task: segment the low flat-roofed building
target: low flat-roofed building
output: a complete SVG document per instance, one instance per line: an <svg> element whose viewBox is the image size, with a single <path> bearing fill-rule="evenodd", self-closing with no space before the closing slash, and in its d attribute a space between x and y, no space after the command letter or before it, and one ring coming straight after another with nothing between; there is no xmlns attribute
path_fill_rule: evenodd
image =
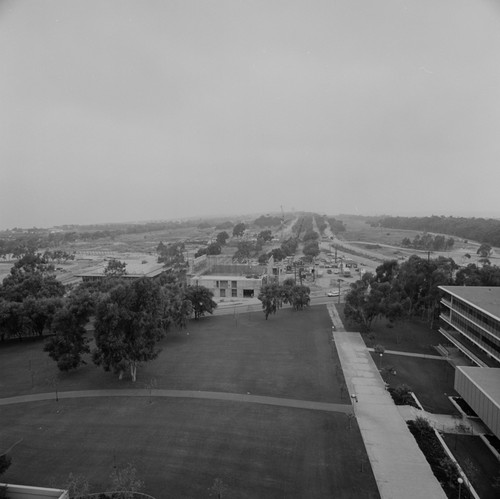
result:
<svg viewBox="0 0 500 499"><path fill-rule="evenodd" d="M69 499L68 491L60 489L45 488L39 487L0 483L0 489L6 486L6 497L9 499Z"/></svg>
<svg viewBox="0 0 500 499"><path fill-rule="evenodd" d="M252 298L257 297L263 283L263 277L252 277L228 275L202 275L190 277L189 284L204 286L214 293L214 299L239 298Z"/></svg>
<svg viewBox="0 0 500 499"><path fill-rule="evenodd" d="M478 366L489 367L500 367L500 287L452 286L439 286L444 294L441 302L442 308L440 316L441 322L440 333L458 348Z"/></svg>
<svg viewBox="0 0 500 499"><path fill-rule="evenodd" d="M500 368L488 368L464 366L457 366L455 376L454 388L487 426L496 437L500 439Z"/></svg>
<svg viewBox="0 0 500 499"><path fill-rule="evenodd" d="M168 270L163 264L153 263L145 262L147 263L141 263L137 261L132 261L122 260L126 263L125 274L120 277L127 279L138 279L144 277L155 279ZM105 270L108 265L102 264L91 268L77 275L79 277L85 282L98 280L106 278Z"/></svg>

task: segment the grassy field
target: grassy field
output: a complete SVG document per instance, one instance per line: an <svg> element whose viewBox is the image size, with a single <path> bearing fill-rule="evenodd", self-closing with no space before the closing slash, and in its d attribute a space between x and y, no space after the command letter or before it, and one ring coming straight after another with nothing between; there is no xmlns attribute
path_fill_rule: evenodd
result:
<svg viewBox="0 0 500 499"><path fill-rule="evenodd" d="M468 435L462 435L444 434L443 436L445 441L474 487L476 491L482 499L498 499L499 495L499 490L493 486L496 479L500 479L500 468L498 460L492 454L480 437Z"/></svg>
<svg viewBox="0 0 500 499"><path fill-rule="evenodd" d="M146 491L159 499L209 497L209 489L215 479L220 478L228 487L227 497L249 498L360 497L378 497L377 489L366 463L362 472L361 463L363 445L357 428L348 431L346 415L239 403L182 399L154 399L150 405L147 398L114 398L110 401L99 399L66 400L58 402L43 402L2 408L3 435L9 427L8 436L25 439L16 450L14 463L4 477L6 481L46 485L59 485L70 472L85 474L93 485L93 490L105 490L113 465L122 466L132 461L146 485Z"/></svg>
<svg viewBox="0 0 500 499"><path fill-rule="evenodd" d="M447 361L417 357L411 357L384 353L382 360L382 368L393 367L397 375L385 375L385 381L394 388L401 384L406 384L411 387L426 410L433 413L452 414L456 413L456 409L447 397L456 394L454 390L454 369ZM443 341L442 336L436 331L431 329L424 323L415 320L398 323L393 327L387 327L388 321L384 319L379 319L374 323L370 333L363 333L362 336L367 346L372 348L376 345L381 345L387 350L415 353L425 355L439 355L434 347ZM373 358L377 366L381 365L380 357L373 352ZM355 325L343 322L347 329L355 330ZM343 318L343 306L336 306Z"/></svg>
<svg viewBox="0 0 500 499"><path fill-rule="evenodd" d="M160 499L209 497L209 488L217 477L228 486L228 497L251 498L305 497L378 498L378 493L357 425L349 429L346 414L243 403L193 399L149 399L145 388L145 397L127 397L72 399L10 405L1 408L0 442L4 445L23 438L23 442L15 449L12 466L2 478L6 481L45 485L61 485L70 472L86 474L96 488L104 487L113 466L134 462L142 479L146 482L146 491ZM52 361L47 361L39 343L1 345L0 350L1 379L0 392L1 397L54 390L54 375L59 390L141 387L154 378L158 388L230 392L327 402L350 403L340 398L342 376L337 368L338 359L329 337L330 323L325 307L314 307L301 313L286 308L265 322L262 312L236 316L211 317L189 324L187 331L172 332L163 342L163 351L156 360L140 368L136 385L90 365L70 374L57 373Z"/></svg>
<svg viewBox="0 0 500 499"><path fill-rule="evenodd" d="M55 364L43 350L43 342L6 343L0 346L0 363L3 373L0 379L0 397L51 391L55 380L59 390L121 388L142 387L154 377L158 388L182 390L198 390L256 394L328 402L339 402L339 381L336 376L337 357L329 337L329 317L324 305L299 312L284 308L266 321L262 312L205 318L190 322L186 330L170 332L160 344L162 351L157 359L139 368L136 384L127 379L119 381L117 376L94 366L89 357L87 365L71 373L59 373Z"/></svg>
<svg viewBox="0 0 500 499"><path fill-rule="evenodd" d="M459 414L454 405L449 401L448 396L458 395L454 389L454 368L446 361L388 354L384 354L382 358L382 367L392 368L396 371L396 375L384 374L384 379L393 389L402 384L408 385L416 395L425 410L435 414ZM381 365L379 355L372 353L377 366Z"/></svg>

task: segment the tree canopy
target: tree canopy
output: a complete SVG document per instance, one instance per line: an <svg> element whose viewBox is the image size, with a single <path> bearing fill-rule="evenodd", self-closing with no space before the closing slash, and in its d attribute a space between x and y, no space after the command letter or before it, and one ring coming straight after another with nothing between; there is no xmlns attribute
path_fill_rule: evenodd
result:
<svg viewBox="0 0 500 499"><path fill-rule="evenodd" d="M212 314L217 306L216 302L213 299L213 293L207 287L195 285L191 285L186 288L184 295L186 300L189 300L195 320L197 320L206 313Z"/></svg>
<svg viewBox="0 0 500 499"><path fill-rule="evenodd" d="M436 318L439 310L440 294L439 285L449 285L454 283L454 273L458 267L451 258L423 259L413 254L406 262L400 264L394 260L385 262L377 268L375 274L365 273L362 278L351 285L351 289L346 296L345 314L347 318L362 325L368 331L374 319L381 315L387 317L392 323L409 316L419 316L428 320L431 325Z"/></svg>
<svg viewBox="0 0 500 499"><path fill-rule="evenodd" d="M241 237L244 233L246 229L246 225L242 222L238 222L233 228L233 236L236 237Z"/></svg>
<svg viewBox="0 0 500 499"><path fill-rule="evenodd" d="M147 278L142 278L129 283L122 283L111 290L107 296L103 297L97 307L95 322L95 339L96 347L93 353L93 359L96 364L102 366L107 371L111 370L117 373L122 377L126 369L130 369L131 380L136 381L137 368L139 364L156 358L160 350L157 346L158 341L165 335L166 328L162 295L159 284Z"/></svg>
<svg viewBox="0 0 500 499"><path fill-rule="evenodd" d="M108 277L120 277L126 274L126 266L127 264L116 259L110 259L103 273Z"/></svg>

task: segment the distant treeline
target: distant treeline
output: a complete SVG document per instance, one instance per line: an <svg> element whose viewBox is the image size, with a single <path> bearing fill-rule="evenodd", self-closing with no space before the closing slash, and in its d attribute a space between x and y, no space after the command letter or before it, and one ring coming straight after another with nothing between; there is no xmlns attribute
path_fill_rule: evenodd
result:
<svg viewBox="0 0 500 499"><path fill-rule="evenodd" d="M446 234L456 236L468 240L473 240L482 243L487 243L493 246L500 246L500 220L480 218L471 218L436 216L429 217L386 217L378 220L379 225L384 228L413 230Z"/></svg>
<svg viewBox="0 0 500 499"><path fill-rule="evenodd" d="M255 225L261 228L270 227L280 226L282 222L282 218L283 217L266 215L266 216L262 215L254 221L254 225Z"/></svg>
<svg viewBox="0 0 500 499"><path fill-rule="evenodd" d="M65 230L55 231L48 229L31 229L27 230L15 229L0 232L0 257L12 254L15 259L29 252L35 252L41 248L56 248L62 245L78 241L93 241L105 238L115 238L127 234L136 234L180 228L197 227L200 223L198 219L180 222L174 221L145 223L141 224L119 224L99 226L66 226ZM100 227L100 230L92 230L96 227Z"/></svg>

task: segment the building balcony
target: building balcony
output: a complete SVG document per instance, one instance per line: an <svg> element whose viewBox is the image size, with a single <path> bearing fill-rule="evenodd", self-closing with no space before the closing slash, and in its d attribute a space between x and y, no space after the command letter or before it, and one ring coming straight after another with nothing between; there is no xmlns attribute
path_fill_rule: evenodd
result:
<svg viewBox="0 0 500 499"><path fill-rule="evenodd" d="M500 367L500 362L467 337L463 333L452 328L440 327L439 332L476 364L481 367L492 367L496 368Z"/></svg>

